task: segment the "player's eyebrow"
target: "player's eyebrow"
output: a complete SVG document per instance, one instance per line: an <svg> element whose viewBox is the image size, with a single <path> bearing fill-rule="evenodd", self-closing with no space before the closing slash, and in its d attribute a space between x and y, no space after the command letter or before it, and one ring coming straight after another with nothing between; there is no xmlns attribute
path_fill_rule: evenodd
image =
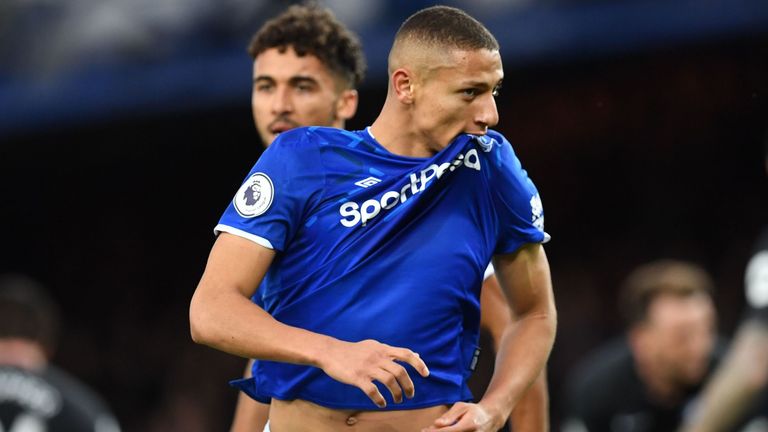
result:
<svg viewBox="0 0 768 432"><path fill-rule="evenodd" d="M487 82L483 81L477 81L471 80L462 82L460 86L466 87L470 87L484 89L495 88L501 86L503 79L501 79L491 87Z"/></svg>
<svg viewBox="0 0 768 432"><path fill-rule="evenodd" d="M485 82L477 81L465 81L461 83L462 88L463 87L483 88L487 88L491 87Z"/></svg>
<svg viewBox="0 0 768 432"><path fill-rule="evenodd" d="M307 83L315 85L318 85L318 80L311 76L302 75L298 75L290 78L289 82L291 85L295 85L303 83Z"/></svg>
<svg viewBox="0 0 768 432"><path fill-rule="evenodd" d="M253 83L255 83L261 81L266 81L270 83L274 83L275 79L272 77L268 75L258 75L254 77L253 78Z"/></svg>
<svg viewBox="0 0 768 432"><path fill-rule="evenodd" d="M303 83L308 83L316 85L319 83L314 77L305 75L297 75L289 78L289 83L292 85ZM272 76L268 75L258 75L253 78L253 83L264 81L271 83L275 83L276 81Z"/></svg>

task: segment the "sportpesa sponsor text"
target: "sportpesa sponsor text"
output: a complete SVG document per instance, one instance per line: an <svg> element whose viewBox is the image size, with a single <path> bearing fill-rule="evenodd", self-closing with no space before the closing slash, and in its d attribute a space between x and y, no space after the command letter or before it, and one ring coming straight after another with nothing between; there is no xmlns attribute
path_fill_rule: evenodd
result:
<svg viewBox="0 0 768 432"><path fill-rule="evenodd" d="M460 154L452 161L438 165L433 163L418 173L411 173L408 178L408 182L403 185L399 190L391 190L383 193L376 199L370 199L360 203L348 201L339 206L339 212L342 217L340 221L343 226L351 228L359 224L364 225L384 211L390 210L399 204L405 203L409 198L425 190L428 183L434 179L438 180L448 171L453 171L462 166L480 171L481 165L476 149L470 149L465 154Z"/></svg>

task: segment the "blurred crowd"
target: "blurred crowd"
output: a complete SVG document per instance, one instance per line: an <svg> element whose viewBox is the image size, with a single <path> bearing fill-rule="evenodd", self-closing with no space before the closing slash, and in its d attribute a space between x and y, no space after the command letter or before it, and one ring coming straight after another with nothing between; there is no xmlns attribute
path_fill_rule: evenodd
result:
<svg viewBox="0 0 768 432"><path fill-rule="evenodd" d="M284 9L292 1L248 0L227 0L214 2L207 0L167 0L160 2L148 0L108 0L104 1L74 0L64 2L48 0L7 0L0 5L0 73L19 75L37 75L43 77L97 65L151 62L159 59L233 46L242 47L249 36L264 20ZM362 2L354 0L330 0L323 3L334 10L342 21L355 30L396 26L405 16L433 2L423 1L396 1L374 0ZM481 18L496 14L507 14L524 6L531 0L496 0L466 1L458 0L446 2L466 9Z"/></svg>

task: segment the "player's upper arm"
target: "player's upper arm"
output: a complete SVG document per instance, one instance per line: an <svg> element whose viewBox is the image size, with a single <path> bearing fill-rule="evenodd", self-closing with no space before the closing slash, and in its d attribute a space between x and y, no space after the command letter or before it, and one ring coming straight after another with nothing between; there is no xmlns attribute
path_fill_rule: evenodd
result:
<svg viewBox="0 0 768 432"><path fill-rule="evenodd" d="M514 311L516 316L521 316L528 313L543 313L554 317L555 313L550 272L548 261L542 245L538 243L530 243L522 246L512 254L501 254L495 255L493 260L496 274L503 292Z"/></svg>
<svg viewBox="0 0 768 432"><path fill-rule="evenodd" d="M219 235L211 251L205 271L200 283L200 288L215 289L230 289L238 291L242 295L250 298L261 282L275 255L275 251L250 240L246 238L224 232Z"/></svg>
<svg viewBox="0 0 768 432"><path fill-rule="evenodd" d="M250 240L227 233L220 233L212 249L205 270L192 298L189 311L191 336L196 342L201 343L212 340L218 340L221 336L218 332L222 318L245 302L250 303L250 298L255 292L273 260L275 252Z"/></svg>

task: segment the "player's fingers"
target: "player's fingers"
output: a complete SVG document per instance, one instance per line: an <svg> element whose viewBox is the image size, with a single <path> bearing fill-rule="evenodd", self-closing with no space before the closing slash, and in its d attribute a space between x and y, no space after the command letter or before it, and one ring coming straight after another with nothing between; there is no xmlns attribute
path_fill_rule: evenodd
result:
<svg viewBox="0 0 768 432"><path fill-rule="evenodd" d="M391 347L390 354L392 358L402 361L411 365L421 376L425 377L429 376L429 370L427 366L417 353L405 348L399 348Z"/></svg>
<svg viewBox="0 0 768 432"><path fill-rule="evenodd" d="M365 381L357 385L380 409L386 407L386 401L374 383L370 381Z"/></svg>
<svg viewBox="0 0 768 432"><path fill-rule="evenodd" d="M393 362L387 362L382 365L383 369L390 374L396 379L397 383L404 393L406 397L413 398L415 393L415 388L413 382L404 367L397 363ZM395 401L399 403L400 401Z"/></svg>
<svg viewBox="0 0 768 432"><path fill-rule="evenodd" d="M372 378L381 383L389 390L392 395L393 399L395 403L401 403L403 399L403 391L394 375L385 369L379 369L372 374Z"/></svg>
<svg viewBox="0 0 768 432"><path fill-rule="evenodd" d="M449 426L456 425L459 421L466 413L469 407L469 405L461 402L457 402L446 412L435 420L432 426L436 428L444 428Z"/></svg>
<svg viewBox="0 0 768 432"><path fill-rule="evenodd" d="M476 426L469 421L460 420L460 421L452 425L444 427L438 427L432 426L428 428L422 430L422 432L474 432L478 430Z"/></svg>

